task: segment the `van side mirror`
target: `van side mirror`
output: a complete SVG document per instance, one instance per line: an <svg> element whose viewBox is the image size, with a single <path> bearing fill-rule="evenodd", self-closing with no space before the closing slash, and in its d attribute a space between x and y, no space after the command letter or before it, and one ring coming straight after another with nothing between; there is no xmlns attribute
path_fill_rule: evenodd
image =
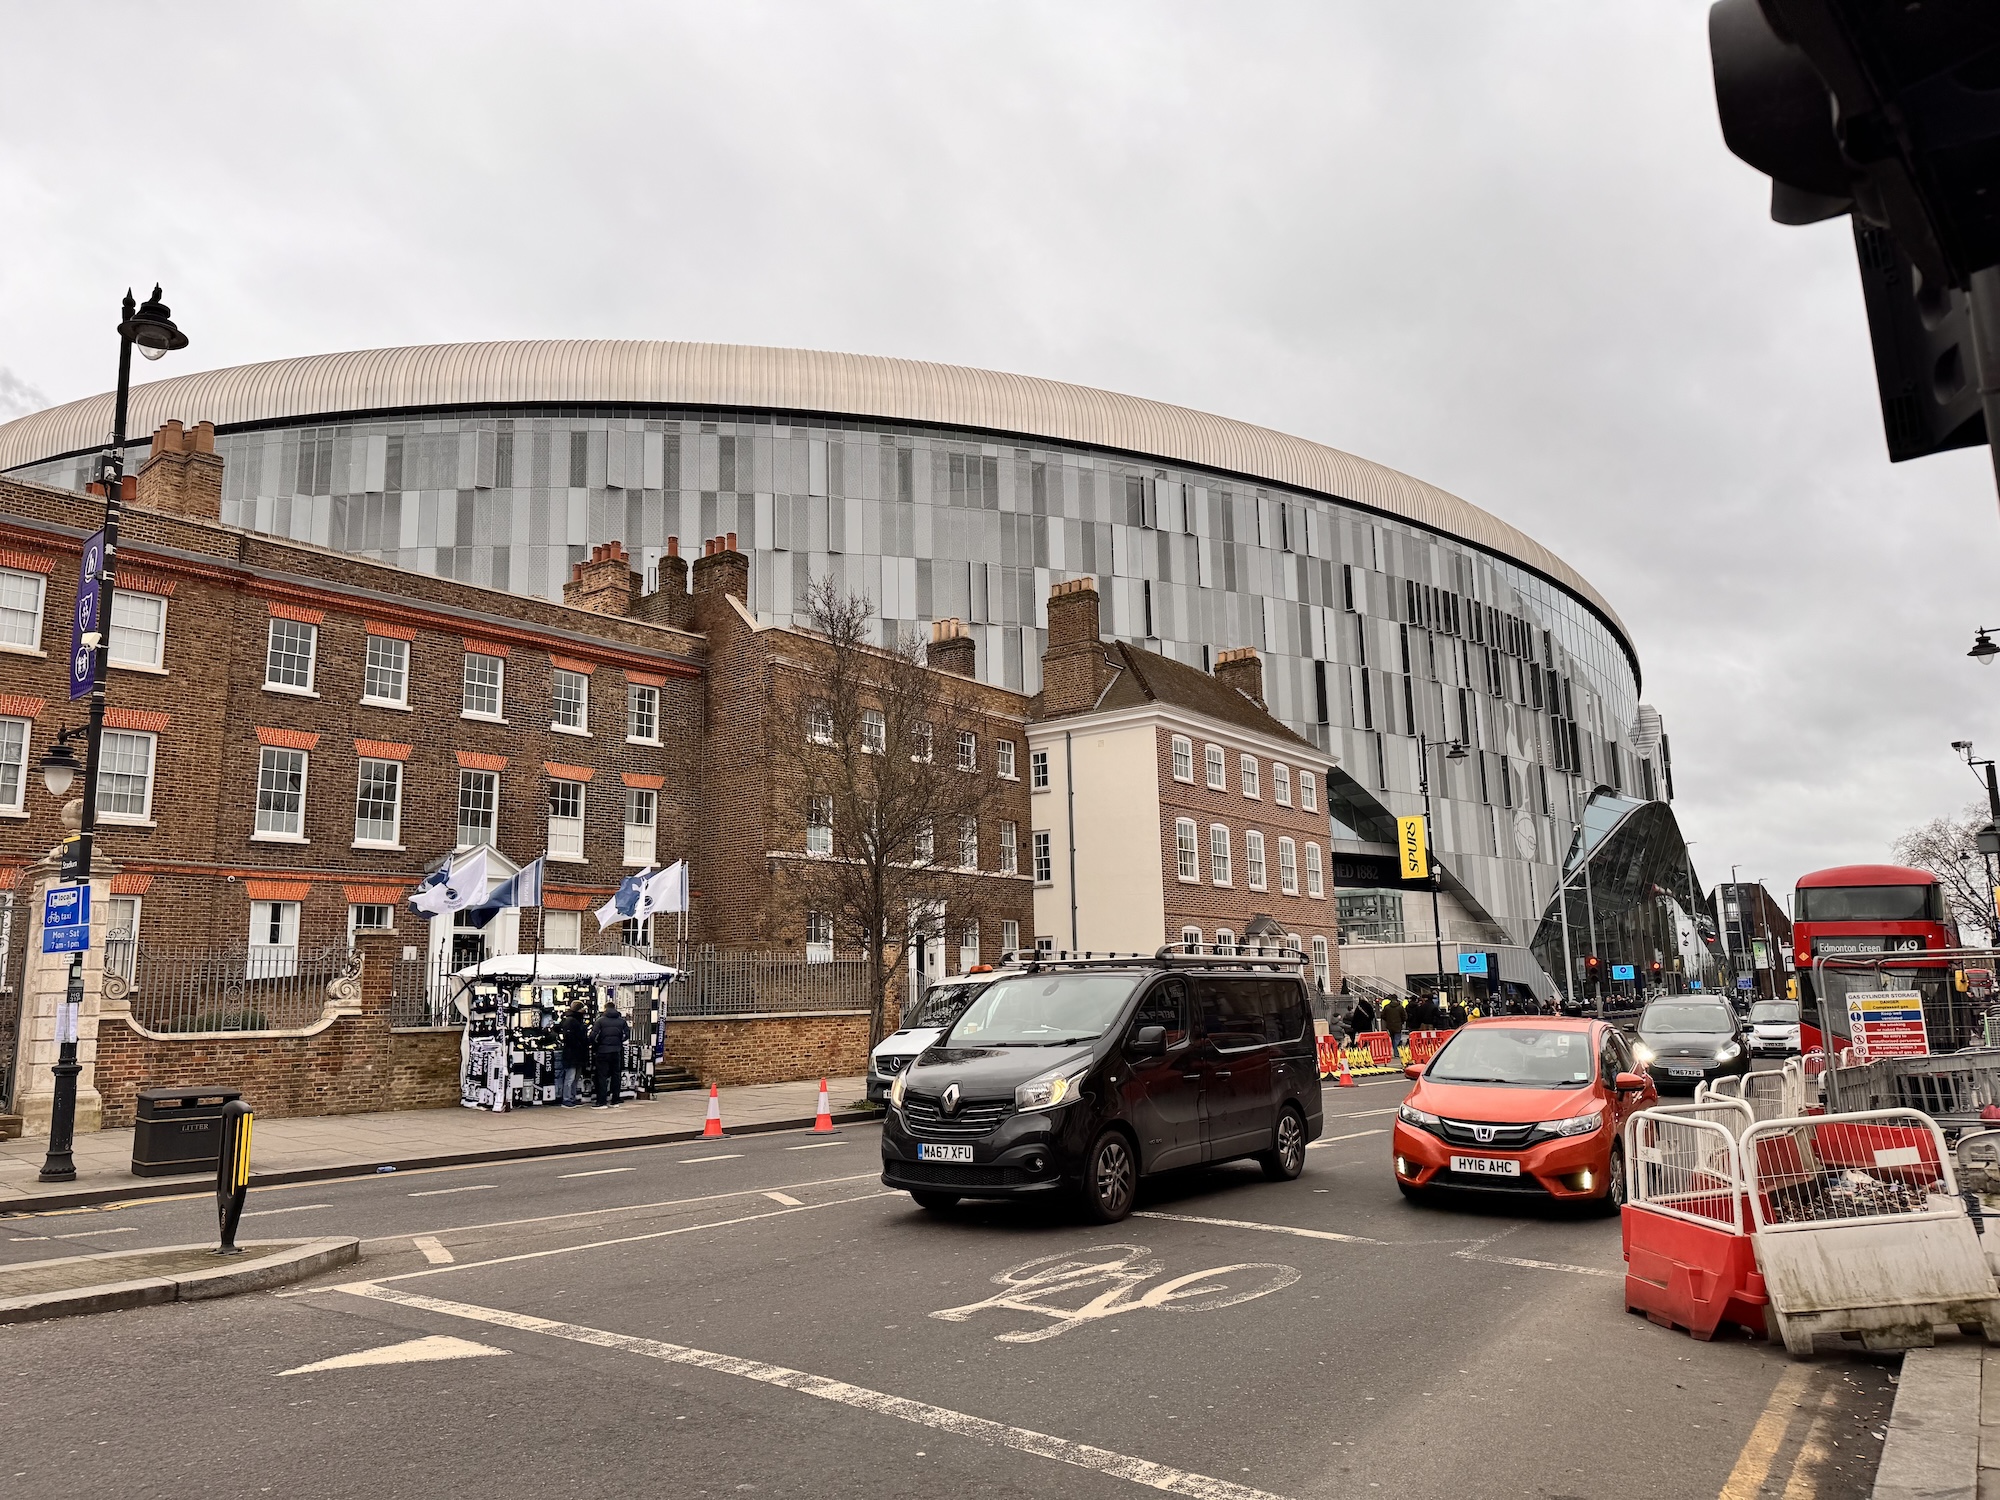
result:
<svg viewBox="0 0 2000 1500"><path fill-rule="evenodd" d="M1163 1026L1149 1025L1136 1028L1129 1041L1128 1050L1133 1056L1150 1057L1164 1056L1166 1049L1166 1031Z"/></svg>

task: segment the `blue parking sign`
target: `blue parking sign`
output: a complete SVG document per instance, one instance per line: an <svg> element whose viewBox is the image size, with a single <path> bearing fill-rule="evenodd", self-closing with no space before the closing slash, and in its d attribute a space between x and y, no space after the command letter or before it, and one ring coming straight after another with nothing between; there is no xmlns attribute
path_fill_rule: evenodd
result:
<svg viewBox="0 0 2000 1500"><path fill-rule="evenodd" d="M1486 952L1462 953L1458 956L1458 973L1467 976L1484 976L1488 974L1488 964Z"/></svg>
<svg viewBox="0 0 2000 1500"><path fill-rule="evenodd" d="M1736 988L1742 991L1749 991L1755 988L1755 982L1753 976L1746 975L1737 977Z"/></svg>
<svg viewBox="0 0 2000 1500"><path fill-rule="evenodd" d="M44 954L80 952L89 949L90 893L88 885L51 886L45 893L43 948Z"/></svg>
<svg viewBox="0 0 2000 1500"><path fill-rule="evenodd" d="M1612 977L1614 981L1631 981L1635 979L1636 972L1634 964L1613 964L1612 969Z"/></svg>

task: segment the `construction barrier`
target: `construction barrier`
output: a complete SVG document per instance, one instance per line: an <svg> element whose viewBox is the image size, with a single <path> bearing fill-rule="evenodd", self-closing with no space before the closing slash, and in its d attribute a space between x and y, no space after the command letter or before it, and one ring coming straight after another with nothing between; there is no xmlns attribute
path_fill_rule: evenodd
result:
<svg viewBox="0 0 2000 1500"><path fill-rule="evenodd" d="M1365 1050L1369 1058L1368 1066L1390 1071L1395 1065L1396 1060L1391 1035L1384 1031L1358 1033L1354 1039L1356 1048Z"/></svg>
<svg viewBox="0 0 2000 1500"><path fill-rule="evenodd" d="M1629 1194L1621 1216L1627 1310L1706 1342L1726 1322L1762 1335L1768 1298L1746 1227L1745 1181L1737 1129L1750 1125L1749 1108L1740 1100L1711 1099L1697 1104L1640 1112L1630 1119L1624 1132Z"/></svg>
<svg viewBox="0 0 2000 1500"><path fill-rule="evenodd" d="M1400 1070L1387 1033L1362 1033L1354 1045L1344 1047L1335 1036L1323 1035L1316 1039L1318 1072L1323 1079L1335 1077L1341 1072L1341 1062L1344 1055L1350 1075L1386 1075ZM1379 1049L1374 1043L1379 1038Z"/></svg>
<svg viewBox="0 0 2000 1500"><path fill-rule="evenodd" d="M1422 1065L1429 1063L1453 1033L1441 1030L1411 1031L1408 1041L1409 1058L1412 1063Z"/></svg>

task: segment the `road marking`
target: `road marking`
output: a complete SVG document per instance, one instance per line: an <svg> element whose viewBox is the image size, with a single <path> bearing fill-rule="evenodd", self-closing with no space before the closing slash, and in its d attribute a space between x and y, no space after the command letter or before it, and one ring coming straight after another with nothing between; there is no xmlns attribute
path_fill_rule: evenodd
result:
<svg viewBox="0 0 2000 1500"><path fill-rule="evenodd" d="M1024 1343L1045 1341L1097 1320L1155 1307L1181 1312L1218 1310L1263 1297L1296 1284L1301 1275L1297 1268L1275 1263L1239 1263L1190 1272L1148 1287L1166 1268L1146 1246L1117 1242L1077 1252L1056 1252L1013 1265L990 1278L1004 1290L981 1301L928 1314L936 1319L961 1323L986 1310L997 1309L1033 1314L1053 1321L1043 1326L995 1334L995 1342ZM1233 1289L1219 1278L1238 1272L1262 1273L1250 1285Z"/></svg>
<svg viewBox="0 0 2000 1500"><path fill-rule="evenodd" d="M378 1278L383 1282L398 1281L468 1269L533 1260L590 1250L644 1242L711 1229L716 1229L879 1198L902 1196L898 1191L885 1190L856 1197L793 1208L782 1208L723 1221L717 1221L534 1252L529 1252Z"/></svg>
<svg viewBox="0 0 2000 1500"><path fill-rule="evenodd" d="M298 1205L281 1208L251 1211L244 1213L242 1217L251 1217L266 1216L318 1209L326 1209L333 1205L321 1203L315 1204Z"/></svg>
<svg viewBox="0 0 2000 1500"><path fill-rule="evenodd" d="M49 1238L61 1240L137 1232L135 1227L128 1226L85 1231L73 1232L51 1236Z"/></svg>
<svg viewBox="0 0 2000 1500"><path fill-rule="evenodd" d="M1376 1128L1332 1137L1323 1137L1317 1141L1310 1143L1308 1149L1326 1146L1337 1142L1380 1135L1387 1132L1380 1128Z"/></svg>
<svg viewBox="0 0 2000 1500"><path fill-rule="evenodd" d="M783 1192L774 1190L765 1192L761 1195L782 1205L793 1207L803 1206L802 1201Z"/></svg>
<svg viewBox="0 0 2000 1500"><path fill-rule="evenodd" d="M602 1169L560 1174L558 1180L567 1180L592 1177L603 1175L611 1175L635 1171L635 1167L615 1167Z"/></svg>
<svg viewBox="0 0 2000 1500"><path fill-rule="evenodd" d="M691 1164L736 1159L740 1159L742 1153L733 1153L729 1154L721 1154L682 1159L678 1164Z"/></svg>
<svg viewBox="0 0 2000 1500"><path fill-rule="evenodd" d="M498 1185L492 1184L479 1184L450 1188L413 1192L406 1195L414 1198L418 1198L492 1189Z"/></svg>
<svg viewBox="0 0 2000 1500"><path fill-rule="evenodd" d="M443 1361L502 1355L510 1351L449 1336L429 1336L392 1345L326 1359L279 1372L280 1377L319 1371L410 1363Z"/></svg>
<svg viewBox="0 0 2000 1500"><path fill-rule="evenodd" d="M1355 1119L1392 1114L1396 1113L1400 1106L1338 1114L1327 1114L1326 1119Z"/></svg>
<svg viewBox="0 0 2000 1500"><path fill-rule="evenodd" d="M354 1295L466 1320L535 1333L733 1376L1051 1460L1195 1500L1281 1500L1269 1492L915 1400L778 1365L496 1309L437 1299L364 1281L335 1288Z"/></svg>
<svg viewBox="0 0 2000 1500"><path fill-rule="evenodd" d="M1334 1232L1247 1221L1168 1213L1157 1211L1140 1211L1132 1216L1137 1217L1252 1230L1312 1239L1370 1245L1386 1245L1392 1243L1371 1238Z"/></svg>
<svg viewBox="0 0 2000 1500"><path fill-rule="evenodd" d="M1471 1250L1454 1251L1455 1258L1480 1262L1534 1269L1552 1270L1598 1277L1621 1278L1624 1272L1574 1264L1486 1254Z"/></svg>
<svg viewBox="0 0 2000 1500"><path fill-rule="evenodd" d="M422 1252L427 1262L434 1265L455 1263L455 1256L434 1236L417 1236L411 1241L415 1247Z"/></svg>
<svg viewBox="0 0 2000 1500"><path fill-rule="evenodd" d="M837 1141L821 1141L785 1148L789 1151L797 1151L826 1148L841 1145L845 1142Z"/></svg>
<svg viewBox="0 0 2000 1500"><path fill-rule="evenodd" d="M1795 1364L1787 1367L1780 1377L1762 1413L1754 1426L1718 1496L1718 1500L1757 1500L1784 1437L1786 1429L1810 1376L1811 1367Z"/></svg>
<svg viewBox="0 0 2000 1500"><path fill-rule="evenodd" d="M1830 1422L1834 1415L1840 1388L1830 1384L1822 1393L1818 1408L1799 1451L1793 1461L1792 1470L1783 1494L1783 1500L1816 1500L1818 1493L1817 1480L1830 1455L1828 1436Z"/></svg>

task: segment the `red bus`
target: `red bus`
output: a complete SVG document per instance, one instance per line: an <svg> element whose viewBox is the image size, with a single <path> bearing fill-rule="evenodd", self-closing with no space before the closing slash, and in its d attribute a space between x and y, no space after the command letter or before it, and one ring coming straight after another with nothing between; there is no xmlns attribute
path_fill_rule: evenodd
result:
<svg viewBox="0 0 2000 1500"><path fill-rule="evenodd" d="M1883 864L1865 864L1831 868L1802 876L1795 885L1793 937L1801 1007L1801 1047L1808 1052L1823 1044L1813 973L1813 959L1822 956L1908 955L1891 969L1900 987L1917 989L1921 995L1931 1048L1935 1052L1952 1051L1976 1041L1974 1013L1954 991L1950 963L1941 953L1958 947L1957 933L1937 877L1927 870ZM1835 1033L1835 1046L1848 1045L1845 995L1850 988L1880 989L1881 981L1873 969L1827 970L1826 1022ZM1924 963L1919 956L1931 950L1941 954L1935 965Z"/></svg>

